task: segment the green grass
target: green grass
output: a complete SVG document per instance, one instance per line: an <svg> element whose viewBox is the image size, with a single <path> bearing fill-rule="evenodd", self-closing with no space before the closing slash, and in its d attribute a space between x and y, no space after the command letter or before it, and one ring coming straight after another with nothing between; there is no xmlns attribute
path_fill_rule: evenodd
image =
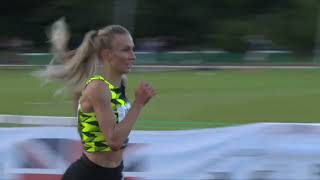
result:
<svg viewBox="0 0 320 180"><path fill-rule="evenodd" d="M199 71L171 72L155 72L131 73L129 77L128 87L128 95L132 98L133 90L141 79L151 83L155 88L158 94L143 111L140 118L137 123L136 129L165 129L169 130L178 129L205 128L255 122L320 122L320 83L319 83L320 71L318 68L313 70L231 70L203 72ZM23 70L3 69L0 69L0 80L1 84L0 93L0 114L71 116L73 115L72 103L71 98L67 95L54 96L53 92L61 86L57 84L50 84L46 86L41 86L41 81L31 76L31 70Z"/></svg>

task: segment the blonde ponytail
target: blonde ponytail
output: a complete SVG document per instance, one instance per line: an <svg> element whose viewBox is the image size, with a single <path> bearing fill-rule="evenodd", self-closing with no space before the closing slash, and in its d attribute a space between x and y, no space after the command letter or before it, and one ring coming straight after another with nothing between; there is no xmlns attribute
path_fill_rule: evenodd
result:
<svg viewBox="0 0 320 180"><path fill-rule="evenodd" d="M52 45L51 50L53 54L53 58L50 63L44 71L38 72L37 71L36 75L46 79L47 82L52 80L57 81L64 83L67 87L75 93L81 93L85 85L85 82L91 77L99 72L99 54L102 49L107 48L112 48L112 41L115 34L124 34L129 33L128 30L121 26L117 25L113 25L107 26L103 28L98 31L91 31L87 32L80 46L76 49L71 51L67 49L68 41L69 43L70 36L67 24L65 22L64 18L61 18L52 25L49 33L49 37L51 45ZM60 92L61 90L56 91Z"/></svg>
<svg viewBox="0 0 320 180"><path fill-rule="evenodd" d="M53 58L50 63L45 70L37 74L43 78L47 79L49 81L58 81L64 83L70 89L74 92L79 93L83 88L87 79L92 76L96 74L98 70L99 63L96 52L97 50L93 43L93 40L98 33L95 31L89 31L85 36L80 46L75 50L71 51L67 50L67 45L69 41L69 32L66 24L64 19L60 19L52 25L50 35L49 35L52 46L51 50L53 54Z"/></svg>
<svg viewBox="0 0 320 180"><path fill-rule="evenodd" d="M49 31L49 34L48 34L51 45L52 45L51 50L54 54L55 55L59 55L60 57L64 56L64 53L66 53L67 47L70 37L68 26L65 22L65 18L61 18L52 25Z"/></svg>

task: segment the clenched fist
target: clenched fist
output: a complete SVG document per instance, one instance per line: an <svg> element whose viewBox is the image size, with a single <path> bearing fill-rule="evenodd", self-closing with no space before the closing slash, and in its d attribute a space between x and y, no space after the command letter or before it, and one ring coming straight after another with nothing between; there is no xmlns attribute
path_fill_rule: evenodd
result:
<svg viewBox="0 0 320 180"><path fill-rule="evenodd" d="M139 104L144 105L148 103L150 99L156 95L155 91L152 86L151 87L148 83L144 82L140 82L140 83L135 92L135 102Z"/></svg>

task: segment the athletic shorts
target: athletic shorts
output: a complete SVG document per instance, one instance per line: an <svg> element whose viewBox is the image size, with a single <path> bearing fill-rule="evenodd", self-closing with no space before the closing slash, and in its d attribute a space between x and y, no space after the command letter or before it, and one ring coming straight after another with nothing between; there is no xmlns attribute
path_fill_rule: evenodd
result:
<svg viewBox="0 0 320 180"><path fill-rule="evenodd" d="M100 166L96 164L89 160L87 156L83 154L80 159L79 159L70 165L67 169L63 175L62 180L123 180L122 172L123 170L123 161L118 167L112 168L108 168Z"/></svg>

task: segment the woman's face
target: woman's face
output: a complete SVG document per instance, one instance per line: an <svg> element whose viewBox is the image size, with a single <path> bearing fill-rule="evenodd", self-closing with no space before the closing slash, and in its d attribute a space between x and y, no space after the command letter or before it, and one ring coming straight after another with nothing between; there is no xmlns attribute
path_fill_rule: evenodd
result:
<svg viewBox="0 0 320 180"><path fill-rule="evenodd" d="M132 38L130 34L116 34L113 38L112 42L111 43L112 48L109 52L109 60L108 60L112 68L112 69L121 74L125 74L129 72L130 72L131 68L136 57L134 51L134 44Z"/></svg>

